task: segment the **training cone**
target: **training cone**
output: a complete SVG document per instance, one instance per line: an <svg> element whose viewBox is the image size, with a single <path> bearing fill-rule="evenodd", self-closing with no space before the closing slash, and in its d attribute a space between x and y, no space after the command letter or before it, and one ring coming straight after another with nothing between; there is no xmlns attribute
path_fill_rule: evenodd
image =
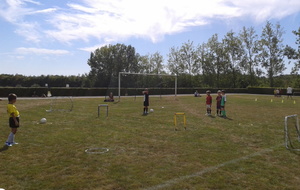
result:
<svg viewBox="0 0 300 190"><path fill-rule="evenodd" d="M294 99L294 104L296 104L296 101Z"/></svg>
<svg viewBox="0 0 300 190"><path fill-rule="evenodd" d="M257 101L257 98L254 100Z"/></svg>
<svg viewBox="0 0 300 190"><path fill-rule="evenodd" d="M284 103L284 100L282 98L282 103Z"/></svg>
<svg viewBox="0 0 300 190"><path fill-rule="evenodd" d="M273 99L271 99L271 102L273 102Z"/></svg>

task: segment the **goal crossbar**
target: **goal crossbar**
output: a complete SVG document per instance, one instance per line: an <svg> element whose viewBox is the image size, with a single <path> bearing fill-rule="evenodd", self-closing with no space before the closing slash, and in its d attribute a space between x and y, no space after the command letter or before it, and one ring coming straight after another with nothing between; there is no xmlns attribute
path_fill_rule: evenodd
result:
<svg viewBox="0 0 300 190"><path fill-rule="evenodd" d="M119 100L120 102L121 92L121 75L138 75L153 76L164 76L175 77L175 84L174 86L175 90L174 95L175 93L175 99L177 95L177 75L160 74L146 73L137 73L123 72L119 72L118 81L118 92Z"/></svg>

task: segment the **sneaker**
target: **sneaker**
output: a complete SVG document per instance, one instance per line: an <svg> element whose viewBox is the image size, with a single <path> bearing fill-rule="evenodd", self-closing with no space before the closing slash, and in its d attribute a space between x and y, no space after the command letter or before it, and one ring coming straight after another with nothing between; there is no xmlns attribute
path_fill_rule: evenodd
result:
<svg viewBox="0 0 300 190"><path fill-rule="evenodd" d="M20 143L14 142L10 144L15 145L19 144Z"/></svg>
<svg viewBox="0 0 300 190"><path fill-rule="evenodd" d="M7 146L11 146L13 145L9 142L6 142L5 145Z"/></svg>

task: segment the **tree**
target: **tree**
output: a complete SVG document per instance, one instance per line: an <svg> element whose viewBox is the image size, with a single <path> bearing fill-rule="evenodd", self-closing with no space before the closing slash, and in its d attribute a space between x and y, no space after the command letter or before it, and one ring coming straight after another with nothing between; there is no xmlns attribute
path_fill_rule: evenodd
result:
<svg viewBox="0 0 300 190"><path fill-rule="evenodd" d="M157 52L153 54L149 54L144 56L140 56L139 62L141 70L139 71L142 73L152 73L159 74L164 73L163 58L163 56L158 52Z"/></svg>
<svg viewBox="0 0 300 190"><path fill-rule="evenodd" d="M145 55L143 56L139 56L138 61L140 63L138 63L140 67L140 72L143 73L150 73L151 70L150 61L149 55Z"/></svg>
<svg viewBox="0 0 300 190"><path fill-rule="evenodd" d="M156 74L160 74L164 72L164 68L162 62L163 64L163 56L158 52L155 53L150 56L150 65L154 66L153 67L153 70L150 72L154 72Z"/></svg>
<svg viewBox="0 0 300 190"><path fill-rule="evenodd" d="M230 85L231 81L229 83L228 78L228 55L224 46L224 43L220 42L219 39L218 34L214 34L211 38L209 38L207 43L202 45L202 49L200 55L200 59L202 63L202 66L204 81L208 86L215 87L222 87L220 86L226 87Z"/></svg>
<svg viewBox="0 0 300 190"><path fill-rule="evenodd" d="M224 39L223 40L224 47L226 52L228 56L228 64L229 68L231 71L232 78L231 79L232 87L235 88L236 88L237 75L240 71L240 67L242 62L242 58L244 54L244 50L242 47L242 43L238 36L237 37L233 31L231 31L226 34Z"/></svg>
<svg viewBox="0 0 300 190"><path fill-rule="evenodd" d="M199 61L197 53L195 48L193 44L193 42L189 41L187 42L182 44L182 45L179 51L180 51L180 56L181 62L184 66L186 72L190 75L194 75L198 73L196 68L198 60Z"/></svg>
<svg viewBox="0 0 300 190"><path fill-rule="evenodd" d="M181 44L183 45L179 48L174 48L176 47L171 48L170 52L168 55L169 59L168 60L168 67L170 71L174 74L174 73L179 74L179 73L183 74L183 73L187 74L192 75L198 74L198 70L196 69L199 63L198 55L197 53L197 49L194 47L193 42L189 41L188 42Z"/></svg>
<svg viewBox="0 0 300 190"><path fill-rule="evenodd" d="M298 47L298 49L295 49L287 45L284 50L284 55L288 57L287 58L291 60L295 60L294 65L293 69L292 67L292 73L290 74L299 74L298 72L300 69L300 28L299 26L298 31L292 31L296 36L297 38L295 43Z"/></svg>
<svg viewBox="0 0 300 190"><path fill-rule="evenodd" d="M171 74L175 74L177 75L183 73L184 73L184 66L181 61L180 52L178 47L173 47L170 49L170 53L168 55L168 68L171 73Z"/></svg>
<svg viewBox="0 0 300 190"><path fill-rule="evenodd" d="M199 61L198 53L197 50L191 41L186 42L182 44L183 45L179 48L175 48L175 47L171 48L170 52L168 55L169 59L168 60L168 68L172 74L177 74L180 78L181 81L184 81L182 85L185 86L194 86L192 78L192 76L198 75Z"/></svg>
<svg viewBox="0 0 300 190"><path fill-rule="evenodd" d="M92 68L89 75L93 80L95 82L95 86L101 87L116 86L119 72L139 72L139 67L138 62L139 54L135 54L135 48L131 46L127 46L123 44L118 44L114 45L110 45L99 48L92 52L89 59L87 64ZM131 81L126 81L129 83Z"/></svg>
<svg viewBox="0 0 300 190"><path fill-rule="evenodd" d="M244 51L244 58L243 56L241 65L243 70L250 76L250 80L249 82L252 87L255 83L255 77L258 72L256 72L256 71L258 64L257 58L258 50L258 36L255 31L253 27L248 27L250 28L243 27L242 31L240 33L240 37Z"/></svg>
<svg viewBox="0 0 300 190"><path fill-rule="evenodd" d="M259 60L261 63L262 67L266 69L270 87L274 87L274 81L273 77L278 76L276 75L280 74L286 69L283 61L284 51L282 42L283 40L282 36L283 34L283 30L278 22L274 27L273 24L268 21L263 29L261 36L261 40L259 42L259 49L260 51L259 56Z"/></svg>

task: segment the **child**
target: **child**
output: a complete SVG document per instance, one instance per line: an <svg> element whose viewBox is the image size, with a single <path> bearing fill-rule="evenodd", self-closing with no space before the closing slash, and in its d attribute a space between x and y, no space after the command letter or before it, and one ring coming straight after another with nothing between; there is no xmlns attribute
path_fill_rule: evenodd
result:
<svg viewBox="0 0 300 190"><path fill-rule="evenodd" d="M197 89L194 94L194 97L200 97L202 96L198 93Z"/></svg>
<svg viewBox="0 0 300 190"><path fill-rule="evenodd" d="M211 113L211 110L212 98L210 94L211 93L208 89L208 91L206 91L207 96L206 99L206 115L209 115L210 117Z"/></svg>
<svg viewBox="0 0 300 190"><path fill-rule="evenodd" d="M142 92L144 95L144 100L143 104L144 106L143 115L147 115L148 113L149 99L149 92L147 88Z"/></svg>
<svg viewBox="0 0 300 190"><path fill-rule="evenodd" d="M216 102L217 116L221 116L221 101L222 97L221 92L219 89L217 92Z"/></svg>
<svg viewBox="0 0 300 190"><path fill-rule="evenodd" d="M222 94L221 105L221 117L226 118L228 118L226 116L225 105L226 101L226 97L225 90L222 90Z"/></svg>
<svg viewBox="0 0 300 190"><path fill-rule="evenodd" d="M11 133L10 133L6 142L5 145L10 146L14 145L15 144L19 144L14 141L14 139L15 135L19 126L19 112L14 104L16 103L17 98L16 94L11 94L13 93L9 94L8 99L7 112L9 116L9 125L11 129Z"/></svg>
<svg viewBox="0 0 300 190"><path fill-rule="evenodd" d="M293 99L292 96L293 89L289 86L288 85L287 92L287 99L291 98L292 99Z"/></svg>
<svg viewBox="0 0 300 190"><path fill-rule="evenodd" d="M109 97L109 98L104 100L104 102L114 102L114 97L112 92L110 92Z"/></svg>

